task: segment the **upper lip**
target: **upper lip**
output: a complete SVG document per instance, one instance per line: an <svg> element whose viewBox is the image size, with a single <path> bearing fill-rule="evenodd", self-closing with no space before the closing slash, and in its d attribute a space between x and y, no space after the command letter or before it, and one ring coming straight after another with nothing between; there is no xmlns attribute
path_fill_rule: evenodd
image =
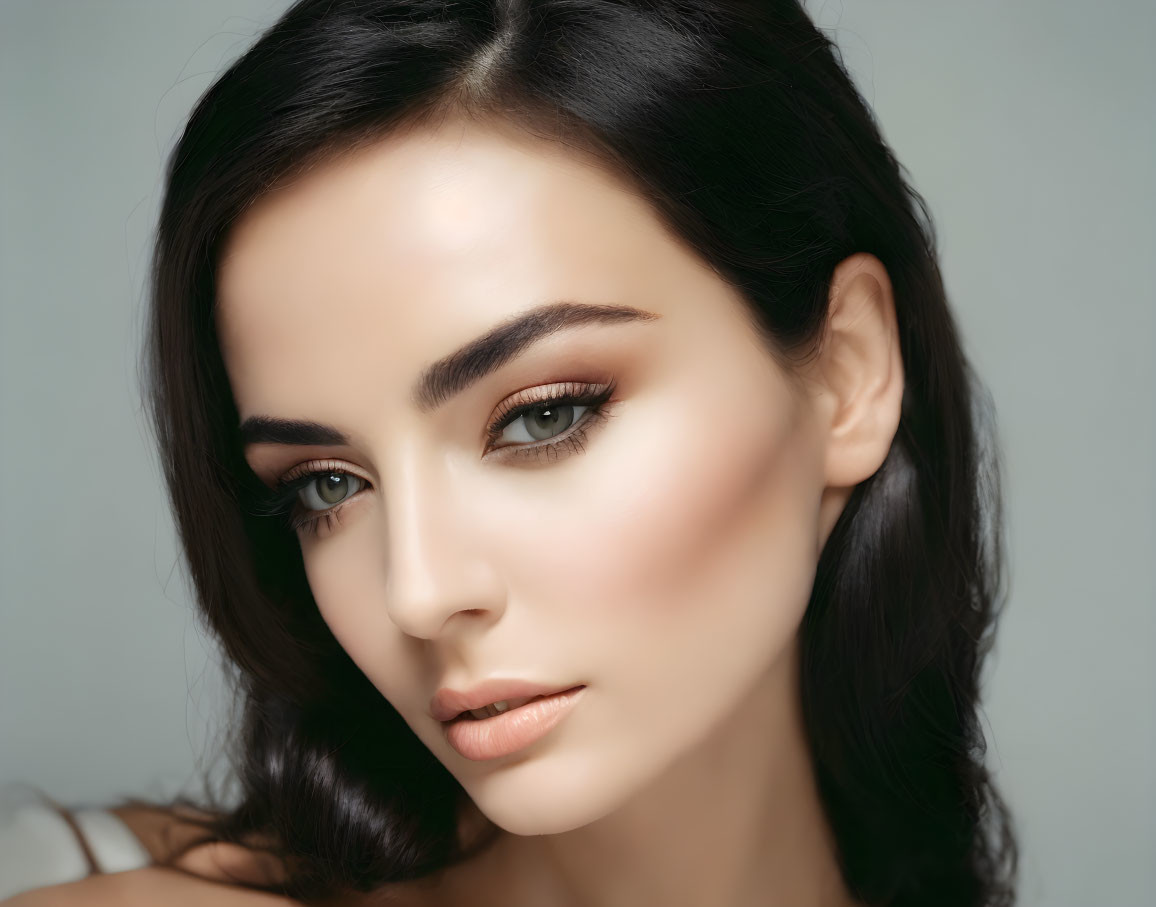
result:
<svg viewBox="0 0 1156 907"><path fill-rule="evenodd" d="M550 695L567 690L580 685L548 685L531 681L512 679L491 679L463 692L447 688L439 689L430 703L430 714L434 719L444 722L449 721L466 711L482 708L495 702L517 698Z"/></svg>

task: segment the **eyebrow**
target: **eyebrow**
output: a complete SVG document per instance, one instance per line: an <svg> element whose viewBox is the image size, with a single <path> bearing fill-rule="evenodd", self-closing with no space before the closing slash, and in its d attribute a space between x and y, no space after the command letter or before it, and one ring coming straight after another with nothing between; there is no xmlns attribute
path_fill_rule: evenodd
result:
<svg viewBox="0 0 1156 907"><path fill-rule="evenodd" d="M486 333L427 367L419 377L411 392L411 399L421 413L431 412L528 349L532 345L559 332L591 324L604 324L655 320L662 316L629 306L592 304L571 302L556 302L531 309L500 323ZM311 421L282 419L258 415L246 419L239 428L243 446L261 443L293 445L339 446L348 445L349 439L343 432L331 426Z"/></svg>

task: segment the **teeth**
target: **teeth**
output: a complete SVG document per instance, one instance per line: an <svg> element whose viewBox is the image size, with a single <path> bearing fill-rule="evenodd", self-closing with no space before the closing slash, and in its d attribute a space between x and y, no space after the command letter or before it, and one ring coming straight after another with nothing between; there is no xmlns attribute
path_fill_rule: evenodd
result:
<svg viewBox="0 0 1156 907"><path fill-rule="evenodd" d="M481 709L469 710L469 714L476 719L483 719L494 716L511 709L519 707L534 699L543 698L540 696L533 697L524 697L511 700L504 700L493 703Z"/></svg>
<svg viewBox="0 0 1156 907"><path fill-rule="evenodd" d="M494 716L509 709L510 708L509 701L503 700L489 705L483 708L479 709L470 710L470 714L477 719L482 719Z"/></svg>

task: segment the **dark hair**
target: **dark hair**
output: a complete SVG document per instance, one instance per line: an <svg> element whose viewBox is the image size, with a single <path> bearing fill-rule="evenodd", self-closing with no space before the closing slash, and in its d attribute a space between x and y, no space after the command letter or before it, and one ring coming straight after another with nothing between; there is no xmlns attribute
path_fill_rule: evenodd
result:
<svg viewBox="0 0 1156 907"><path fill-rule="evenodd" d="M213 318L217 259L231 227L258 197L316 164L393 132L450 115L497 119L592 157L642 193L663 220L747 300L770 352L787 363L812 352L824 329L833 267L854 252L871 252L886 266L894 292L906 378L900 425L882 468L856 487L822 552L800 635L803 709L820 791L848 889L867 905L1001 905L1013 903L1016 848L1010 818L983 765L984 737L978 718L980 671L1005 594L999 462L990 401L964 356L938 268L934 228L922 198L909 186L834 46L790 0L299 0L199 100L169 161L155 251L146 367L150 408L176 521L203 616L234 665L243 715L234 744L240 802L217 810L204 826L213 840L255 842L288 861L290 879L277 891L308 898L432 875L470 854L455 832L465 792L345 654L317 613L293 532L253 508L258 484L241 455L237 413L217 344Z"/></svg>

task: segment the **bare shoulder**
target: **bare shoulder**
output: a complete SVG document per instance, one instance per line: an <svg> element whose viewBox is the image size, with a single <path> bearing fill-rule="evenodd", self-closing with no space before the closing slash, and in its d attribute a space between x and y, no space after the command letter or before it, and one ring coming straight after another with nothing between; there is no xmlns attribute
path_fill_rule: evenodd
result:
<svg viewBox="0 0 1156 907"><path fill-rule="evenodd" d="M224 907L286 907L300 903L284 897L250 890L160 867L147 867L140 869L104 875L97 875L75 882L32 890L1 902L2 907L72 907L82 905L121 905L128 907L163 904L169 907L203 907L209 905Z"/></svg>

